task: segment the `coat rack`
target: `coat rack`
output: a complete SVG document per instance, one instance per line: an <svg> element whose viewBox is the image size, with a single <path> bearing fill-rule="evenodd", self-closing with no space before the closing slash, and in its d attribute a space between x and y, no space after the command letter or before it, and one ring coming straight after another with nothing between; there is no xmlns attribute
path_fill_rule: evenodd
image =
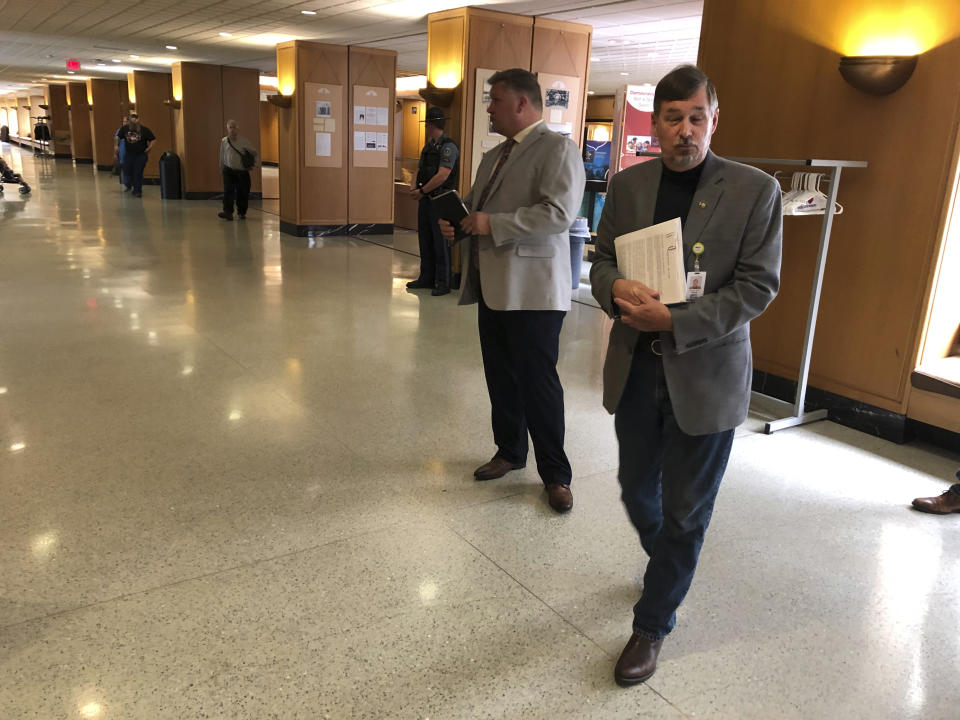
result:
<svg viewBox="0 0 960 720"><path fill-rule="evenodd" d="M843 168L865 168L868 164L862 161L816 159L727 158L734 161L755 166L798 166L830 168L829 186L821 230L819 248L805 333L795 400L793 404L756 392L751 393L755 399L762 398L764 402L790 414L765 424L765 434L771 434L778 430L826 419L828 414L826 408L805 413L804 407L814 336L831 230L835 212L840 176Z"/></svg>

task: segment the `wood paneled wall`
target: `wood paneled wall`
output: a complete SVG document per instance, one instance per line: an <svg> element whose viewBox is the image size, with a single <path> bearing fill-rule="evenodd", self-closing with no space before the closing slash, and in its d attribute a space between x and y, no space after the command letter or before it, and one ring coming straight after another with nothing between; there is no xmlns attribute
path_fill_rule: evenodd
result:
<svg viewBox="0 0 960 720"><path fill-rule="evenodd" d="M181 107L174 111L174 119L177 126L177 149L181 162L184 197L188 199L206 198L222 191L222 177L219 167L219 151L220 139L224 136L221 109L221 66L181 61L173 66L179 71L182 90Z"/></svg>
<svg viewBox="0 0 960 720"><path fill-rule="evenodd" d="M261 150L259 126L260 119L259 102L260 93L259 86L259 71L255 69L226 66L221 66L221 86L222 108L220 129L217 136L217 146L226 133L226 124L229 119L233 119L238 123L240 135L246 138L257 151L259 158ZM262 185L259 164L251 173L251 192L260 192Z"/></svg>
<svg viewBox="0 0 960 720"><path fill-rule="evenodd" d="M90 118L87 99L87 91L85 83L72 82L67 85L67 91L70 101L69 114L71 137L71 153L74 160L78 162L93 162L93 149Z"/></svg>
<svg viewBox="0 0 960 720"><path fill-rule="evenodd" d="M348 50L348 59L350 83L348 108L352 108L356 104L364 104L363 98L355 98L353 92L355 85L388 88L388 119L387 128L388 142L385 167L358 167L354 165L354 144L349 142L348 195L348 224L392 224L394 211L394 158L395 130L394 117L397 53L393 51L351 46Z"/></svg>
<svg viewBox="0 0 960 720"><path fill-rule="evenodd" d="M793 4L758 0L705 0L699 62L718 87L721 112L714 147L720 154L750 157L865 159L870 165L866 169L844 171L838 195L846 211L836 218L827 261L810 380L813 386L896 412L906 411L910 373L915 365L926 306L939 249L955 139L960 116L960 4L926 0L910 3L917 13L930 15L943 43L922 54L913 77L899 91L884 97L867 96L846 84L837 71L844 38L869 15L901 12L903 3L896 0L810 0L799 13ZM772 307L752 325L757 368L791 379L796 376L817 248L819 218L785 218L782 288Z"/></svg>
<svg viewBox="0 0 960 720"><path fill-rule="evenodd" d="M587 102L586 113L585 117L586 121L608 122L612 122L614 118L614 105L615 97L611 95L607 96L587 96Z"/></svg>
<svg viewBox="0 0 960 720"><path fill-rule="evenodd" d="M571 136L574 142L582 146L587 93L589 81L589 61L592 39L592 26L537 17L534 24L532 55L530 68L532 72L579 77L580 85L577 95L577 104Z"/></svg>
<svg viewBox="0 0 960 720"><path fill-rule="evenodd" d="M495 70L514 68L530 69L534 21L533 17L466 8L467 28L466 64L464 68L463 89L460 111L462 119L463 135L459 138L454 137L461 149L460 180L459 188L462 194L470 191L472 165L471 161L474 126L474 116L473 112L476 89L476 68L487 68Z"/></svg>
<svg viewBox="0 0 960 720"><path fill-rule="evenodd" d="M348 69L348 47L303 41L294 41L277 45L278 76L285 76L288 72L294 79L295 91L290 108L282 108L278 110L279 150L280 213L282 222L298 227L314 225L339 225L348 222L348 173L349 153L352 137L348 127L337 134L341 147L342 167L314 167L305 165L306 142L313 142L313 130L305 127L305 112L302 104L305 93L305 83L319 83L341 85L344 91L343 100L345 105L344 122L349 126L348 114L352 116L352 109L349 105L350 79Z"/></svg>
<svg viewBox="0 0 960 720"><path fill-rule="evenodd" d="M279 157L277 107L266 101L259 101L260 148L263 162L278 163Z"/></svg>
<svg viewBox="0 0 960 720"><path fill-rule="evenodd" d="M172 150L174 146L174 134L172 109L163 103L172 97L171 74L137 70L131 73L128 84L132 81L136 109L140 117L140 121L153 132L157 139L144 172L144 177L150 179L159 178L159 159L164 152Z"/></svg>
<svg viewBox="0 0 960 720"><path fill-rule="evenodd" d="M94 163L100 170L109 170L114 166L114 136L116 132L126 120L126 114L129 103L126 96L121 97L121 82L116 80L90 79L87 83L87 90L92 101L89 113L93 150Z"/></svg>
<svg viewBox="0 0 960 720"><path fill-rule="evenodd" d="M418 159L425 143L425 125L424 120L426 109L426 103L420 100L403 99L401 111L402 114L401 125L400 157L407 159Z"/></svg>
<svg viewBox="0 0 960 720"><path fill-rule="evenodd" d="M18 96L16 109L18 121L18 130L17 134L21 137L32 138L33 132L33 126L30 117L30 98L27 96Z"/></svg>
<svg viewBox="0 0 960 720"><path fill-rule="evenodd" d="M50 125L52 145L55 157L71 158L70 123L69 108L67 104L67 89L65 85L59 84L54 84L46 86L45 93L45 102L48 106L47 114L51 117L48 123Z"/></svg>
<svg viewBox="0 0 960 720"><path fill-rule="evenodd" d="M476 89L476 72L478 68L500 70L519 67L533 71L579 77L581 84L576 115L579 119L571 138L580 145L582 140L592 26L500 12L470 7L429 14L428 19L428 79L449 74L448 68L455 66L460 68L461 81L450 107L447 131L461 149L460 190L464 193L469 192L470 184L474 118L473 114Z"/></svg>

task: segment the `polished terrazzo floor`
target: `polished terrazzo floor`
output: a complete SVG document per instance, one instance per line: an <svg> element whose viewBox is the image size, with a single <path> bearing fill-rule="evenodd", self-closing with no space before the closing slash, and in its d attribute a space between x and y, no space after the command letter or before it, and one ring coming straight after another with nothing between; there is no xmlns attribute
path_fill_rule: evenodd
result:
<svg viewBox="0 0 960 720"><path fill-rule="evenodd" d="M618 500L613 423L599 405L604 316L594 307L576 303L563 328L560 371L567 393L568 449L574 469L575 509L564 517L550 512L532 466L497 481L475 484L470 472L492 453L474 310L403 287L417 267L415 236L403 232L377 241L329 238L310 248L284 241L275 215L252 210L246 223L218 221L215 202L161 201L157 187L146 187L142 201L123 195L113 178L1 145L0 152L36 185L26 201L8 186L0 210L0 718L435 718L943 718L960 718L960 515L935 518L910 511L910 498L944 491L960 458L937 448L893 444L826 422L765 436L755 415L740 430L697 578L652 680L628 691L613 684L611 667L628 634L643 563L639 545Z"/></svg>

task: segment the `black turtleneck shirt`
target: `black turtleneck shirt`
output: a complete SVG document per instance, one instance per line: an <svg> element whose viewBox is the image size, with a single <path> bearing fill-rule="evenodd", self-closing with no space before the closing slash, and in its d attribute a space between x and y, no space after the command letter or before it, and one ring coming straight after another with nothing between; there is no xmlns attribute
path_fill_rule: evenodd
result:
<svg viewBox="0 0 960 720"><path fill-rule="evenodd" d="M684 227L705 162L701 163L693 169L681 172L672 171L663 165L654 214L653 225L679 217Z"/></svg>

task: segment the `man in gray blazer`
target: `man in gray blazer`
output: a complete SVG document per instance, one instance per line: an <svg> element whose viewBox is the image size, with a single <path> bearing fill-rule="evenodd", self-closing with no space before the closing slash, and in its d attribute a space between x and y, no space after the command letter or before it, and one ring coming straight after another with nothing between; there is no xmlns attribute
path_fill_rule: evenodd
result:
<svg viewBox="0 0 960 720"><path fill-rule="evenodd" d="M614 415L619 447L619 477L624 505L649 557L640 600L634 607L633 633L615 668L615 681L624 686L645 681L653 674L664 637L675 627L676 611L689 589L737 426L747 417L753 369L748 322L762 313L778 292L782 224L779 186L771 177L756 169L719 158L708 149L719 118L716 90L704 73L694 66L681 66L664 77L655 89L653 125L662 149L662 158L631 167L612 177L597 234L597 257L591 268L592 293L614 319L604 370L604 407ZM624 278L617 266L614 240L617 236L677 217L682 218L688 301L668 307L659 302L657 290Z"/></svg>
<svg viewBox="0 0 960 720"><path fill-rule="evenodd" d="M491 78L491 101L487 111L494 129L508 139L485 154L465 203L473 211L460 222L460 230L468 235L462 245L463 270L460 304L478 303L478 323L485 375L492 408L492 428L497 451L491 460L475 470L477 481L501 477L511 470L525 467L530 431L539 472L548 494L549 505L559 513L572 509L571 468L563 448L565 427L562 387L556 370L562 321L571 304L571 270L568 233L581 203L585 184L585 172L578 147L572 141L548 129L542 122L542 93L535 75L521 68L496 72ZM452 241L455 228L441 220L442 233Z"/></svg>

